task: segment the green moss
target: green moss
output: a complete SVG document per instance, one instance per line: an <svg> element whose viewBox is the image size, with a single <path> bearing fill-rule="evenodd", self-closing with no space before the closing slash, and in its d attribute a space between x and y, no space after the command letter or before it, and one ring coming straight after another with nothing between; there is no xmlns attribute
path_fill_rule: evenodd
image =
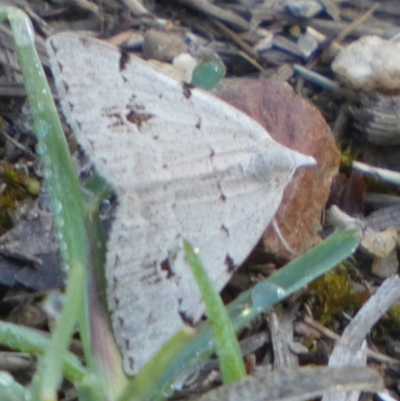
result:
<svg viewBox="0 0 400 401"><path fill-rule="evenodd" d="M400 335L400 304L398 302L392 306L384 316L374 328L371 333L372 338L377 342L386 341L386 336L390 336L397 337Z"/></svg>
<svg viewBox="0 0 400 401"><path fill-rule="evenodd" d="M397 328L400 333L400 304L394 304L389 310L389 316L393 323Z"/></svg>
<svg viewBox="0 0 400 401"><path fill-rule="evenodd" d="M306 337L304 337L301 342L308 350L310 354L315 355L318 351L318 345L316 340Z"/></svg>
<svg viewBox="0 0 400 401"><path fill-rule="evenodd" d="M357 155L353 153L352 152L351 145L349 145L346 149L341 152L340 169L340 171L346 174L349 174L351 170L351 165L352 161L356 159Z"/></svg>
<svg viewBox="0 0 400 401"><path fill-rule="evenodd" d="M314 316L324 324L328 324L339 315L343 312L351 314L360 307L367 297L365 293L361 292L355 291L351 278L345 265L342 264L329 272L309 285L306 295L313 302L310 302Z"/></svg>
<svg viewBox="0 0 400 401"><path fill-rule="evenodd" d="M12 165L2 162L0 166L0 235L12 227L10 216L17 207L19 203L32 196L38 194L38 187L40 190L40 184L38 180L27 175L19 173Z"/></svg>

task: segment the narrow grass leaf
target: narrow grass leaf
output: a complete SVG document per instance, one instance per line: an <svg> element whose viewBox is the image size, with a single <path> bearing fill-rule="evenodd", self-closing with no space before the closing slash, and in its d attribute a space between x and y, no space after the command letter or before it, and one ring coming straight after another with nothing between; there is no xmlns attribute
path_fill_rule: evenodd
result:
<svg viewBox="0 0 400 401"><path fill-rule="evenodd" d="M357 247L360 241L358 230L351 229L335 233L307 252L280 269L276 274L268 278L265 282L271 281L272 292L264 296L270 300L268 304L260 299L257 293L257 306L252 305L255 297L253 292L254 288L244 293L226 307L235 331L239 331L262 312L259 304L264 303L264 311L273 306L281 300L281 296L277 296L275 287L283 287L285 296L288 296L331 269L351 255ZM176 377L183 371L190 370L191 366L195 366L205 360L212 354L214 347L212 330L209 323L205 322L199 329L198 334L191 340L165 372L153 389L151 400L158 400L159 394L163 394L164 389L170 388Z"/></svg>
<svg viewBox="0 0 400 401"><path fill-rule="evenodd" d="M223 381L226 384L242 379L246 376L246 371L238 342L232 325L221 298L208 276L200 259L188 242L184 241L184 248L186 259L191 268L206 307L206 312L213 331L216 353L220 362Z"/></svg>
<svg viewBox="0 0 400 401"><path fill-rule="evenodd" d="M33 127L38 140L37 151L42 156L43 168L43 174L46 180L51 200L51 206L55 221L61 252L66 270L69 274L70 284L75 283L79 286L75 289L68 289L66 299L65 307L57 322L50 345L46 351L44 358L40 360L38 371L41 377L34 380L35 386L33 396L40 400L55 400L58 386L61 382L62 374L63 359L80 313L85 313L86 308L82 306L84 299L81 292L85 290L85 272L87 240L84 224L84 217L83 200L67 144L52 96L42 67L34 45L34 32L29 18L21 10L11 7L5 7L1 16L8 18L14 37L21 68L34 122ZM88 330L87 319L81 319L81 330ZM83 344L88 358L90 355L89 344ZM71 300L68 296L75 296ZM83 338L89 337L85 334Z"/></svg>

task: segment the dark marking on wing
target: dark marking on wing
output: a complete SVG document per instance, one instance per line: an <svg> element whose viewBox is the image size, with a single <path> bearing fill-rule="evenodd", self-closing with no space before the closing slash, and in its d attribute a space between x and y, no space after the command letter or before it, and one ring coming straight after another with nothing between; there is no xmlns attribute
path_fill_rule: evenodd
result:
<svg viewBox="0 0 400 401"><path fill-rule="evenodd" d="M229 254L226 254L225 260L224 262L227 267L228 274L229 273L233 273L235 271L236 267L233 261L233 260Z"/></svg>
<svg viewBox="0 0 400 401"><path fill-rule="evenodd" d="M140 282L144 282L149 285L153 285L159 282L160 280L159 273L157 270L157 263L155 262L148 262L150 263L146 263L142 264L142 270L146 272L147 273L142 275L140 279Z"/></svg>
<svg viewBox="0 0 400 401"><path fill-rule="evenodd" d="M128 357L129 362L129 366L132 372L133 370L134 372L135 363L133 358L132 357Z"/></svg>
<svg viewBox="0 0 400 401"><path fill-rule="evenodd" d="M217 187L220 192L221 190L220 201L221 199L224 203L225 202L227 198L226 197L222 191L221 185L219 181L217 184Z"/></svg>
<svg viewBox="0 0 400 401"><path fill-rule="evenodd" d="M111 122L112 123L107 126L111 127L115 127L122 126L124 125L124 121L121 114L117 112L110 112L108 113L104 113L109 119Z"/></svg>
<svg viewBox="0 0 400 401"><path fill-rule="evenodd" d="M126 117L128 121L138 126L139 130L141 126L141 125L149 120L154 117L154 115L149 113L139 113L139 112L135 110L131 110L127 115Z"/></svg>
<svg viewBox="0 0 400 401"><path fill-rule="evenodd" d="M223 233L228 237L229 237L229 231L225 225L224 224L220 226L222 227L220 228Z"/></svg>
<svg viewBox="0 0 400 401"><path fill-rule="evenodd" d="M79 36L79 38L78 38L81 43L84 47L89 47L91 42L88 37L83 36Z"/></svg>
<svg viewBox="0 0 400 401"><path fill-rule="evenodd" d="M156 262L151 262L153 263L145 263L142 265L142 269L147 270L156 270Z"/></svg>
<svg viewBox="0 0 400 401"><path fill-rule="evenodd" d="M51 46L54 52L57 53L58 51L58 49L55 45L53 40L50 40Z"/></svg>
<svg viewBox="0 0 400 401"><path fill-rule="evenodd" d="M168 258L165 259L165 260L161 262L161 270L162 270L168 273L167 274L166 278L169 279L170 279L175 275L172 269Z"/></svg>
<svg viewBox="0 0 400 401"><path fill-rule="evenodd" d="M120 72L126 69L126 65L127 65L130 59L130 58L129 54L125 51L121 50L120 54L119 65L119 70Z"/></svg>
<svg viewBox="0 0 400 401"><path fill-rule="evenodd" d="M191 318L185 313L181 311L179 311L179 316L180 314L181 319L185 324L193 327L194 326L194 322L192 318Z"/></svg>
<svg viewBox="0 0 400 401"><path fill-rule="evenodd" d="M195 88L193 87L195 86L183 82L182 85L183 92L182 92L185 98L189 99L191 96L191 89Z"/></svg>

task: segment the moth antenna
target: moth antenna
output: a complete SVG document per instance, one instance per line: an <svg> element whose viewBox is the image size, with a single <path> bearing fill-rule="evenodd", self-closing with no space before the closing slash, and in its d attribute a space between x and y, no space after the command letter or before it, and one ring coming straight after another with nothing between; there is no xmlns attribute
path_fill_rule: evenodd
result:
<svg viewBox="0 0 400 401"><path fill-rule="evenodd" d="M283 236L275 219L274 217L272 220L272 225L274 229L280 240L284 246L287 251L295 256L296 256L300 255L296 251L292 249Z"/></svg>

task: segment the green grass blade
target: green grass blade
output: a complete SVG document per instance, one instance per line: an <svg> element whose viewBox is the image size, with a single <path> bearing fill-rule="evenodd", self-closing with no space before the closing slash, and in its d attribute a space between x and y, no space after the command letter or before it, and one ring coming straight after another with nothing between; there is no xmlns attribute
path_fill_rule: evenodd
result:
<svg viewBox="0 0 400 401"><path fill-rule="evenodd" d="M99 386L99 378L93 374L88 374L90 375L86 375L83 381L75 384L75 388L76 388L79 401L103 401L104 399L102 390L103 386ZM113 401L113 398L107 398L107 401Z"/></svg>
<svg viewBox="0 0 400 401"><path fill-rule="evenodd" d="M331 235L324 241L276 272L272 275L267 280L257 284L250 292L252 307L257 310L263 311L270 306L271 302L276 303L297 291L303 288L309 283L324 274L352 254L359 244L360 238L357 230L351 229ZM265 295L267 289L269 294ZM241 297L233 303L234 305Z"/></svg>
<svg viewBox="0 0 400 401"><path fill-rule="evenodd" d="M42 159L43 167L43 174L46 180L51 200L51 206L55 221L60 248L67 271L86 259L86 235L83 223L84 215L84 204L77 177L49 86L34 45L34 35L29 18L21 11L17 9L9 8L9 19L15 39L17 51L34 122L33 126L38 141L37 150Z"/></svg>
<svg viewBox="0 0 400 401"><path fill-rule="evenodd" d="M89 201L96 204L96 211L103 200L108 197L112 193L112 189L108 183L95 171L94 171L84 184L84 190L90 192L90 197Z"/></svg>
<svg viewBox="0 0 400 401"><path fill-rule="evenodd" d="M95 337L90 333L89 314L100 304L93 299L99 287L104 287L104 272L99 273L100 268L104 268L105 250L104 240L98 214L98 204L104 195L110 193L110 187L96 175L89 179L87 185L92 194L88 203L84 200L48 84L35 49L33 30L26 15L17 8L0 8L0 18L9 18L16 42L17 51L34 120L34 129L38 139L37 152L41 154L44 168L43 174L47 183L63 260L69 277L65 307L58 320L52 336L53 340L47 348L44 361L40 362L38 371L41 376L36 385L38 397L45 396L39 391L46 391L49 398L55 397L55 390L61 380L62 355L66 350L77 321L78 322L86 363L91 371L106 379L100 381L106 394L112 399L126 381L120 365L115 362L120 358L118 352L113 345L113 337L104 332L107 328L107 319L103 311L97 310L94 328L101 323L104 330ZM101 349L100 341L106 341L107 349ZM104 305L104 299L100 299L100 303ZM89 281L87 271L91 274ZM92 351L99 353L93 356Z"/></svg>
<svg viewBox="0 0 400 401"><path fill-rule="evenodd" d="M246 376L246 371L238 342L232 325L221 298L208 276L200 259L188 242L184 241L184 250L187 262L190 266L206 306L206 312L213 331L216 353L219 359L224 385L235 381L240 380Z"/></svg>
<svg viewBox="0 0 400 401"><path fill-rule="evenodd" d="M57 320L48 349L45 350L44 357L40 358L38 363L37 372L32 382L32 390L33 400L44 401L53 401L57 400L57 389L61 383L63 362L68 349L71 337L75 327L75 323L79 312L79 305L83 304L85 285L82 274L83 269L71 269L69 273L69 283L67 287L64 305L60 315Z"/></svg>
<svg viewBox="0 0 400 401"><path fill-rule="evenodd" d="M126 387L128 381L122 368L121 356L114 339L110 324L106 300L106 287L104 271L106 247L104 234L98 210L97 196L87 199L87 215L86 226L91 245L90 248L88 268L87 303L90 316L90 326L91 338L87 340L90 342L92 351L91 364L91 371L98 379L103 388L103 392L108 400L114 400L120 395L122 390Z"/></svg>
<svg viewBox="0 0 400 401"><path fill-rule="evenodd" d="M351 229L335 233L322 242L281 269L262 283L257 284L266 286L263 283L268 282L267 287L271 287L272 291L265 294L265 298L270 300L261 299L259 288L254 294L254 288L244 293L226 307L235 330L240 330L262 312L273 306L285 297L290 295L310 282L331 269L348 257L354 252L360 241L358 231ZM214 347L212 330L206 321L199 329L197 334L181 352L166 371L164 375L155 386L151 399L156 400L162 399L162 395L172 391L173 382L183 370L189 371L212 354ZM276 292L276 287L282 287L285 293ZM254 300L256 304L252 305Z"/></svg>
<svg viewBox="0 0 400 401"><path fill-rule="evenodd" d="M42 157L43 169L43 175L46 180L51 200L51 206L55 221L55 225L65 268L69 275L70 285L77 284L79 291L84 291L86 279L85 273L87 241L84 223L84 215L83 201L77 177L72 162L69 151L46 78L34 45L34 34L29 18L21 11L15 8L10 7L2 10L8 17L14 37L21 68L23 73L25 86L30 104L34 122L33 127L38 140L37 151ZM62 372L63 356L66 351L80 313L85 313L87 309L83 306L84 297L75 290L68 289L65 308L58 319L51 343L39 365L41 378L36 381L36 397L41 400L51 400L56 399L56 390L62 379ZM88 330L87 319L80 319L82 332ZM88 344L84 344L85 353L89 357L90 353ZM69 299L74 293L77 297ZM84 334L83 339L89 337Z"/></svg>
<svg viewBox="0 0 400 401"><path fill-rule="evenodd" d="M16 382L12 376L8 372L0 371L0 401L25 401L29 400L29 393L23 386Z"/></svg>
<svg viewBox="0 0 400 401"><path fill-rule="evenodd" d="M37 355L43 355L50 345L51 340L36 330L11 323L0 321L0 343L4 344L12 349ZM87 373L86 369L80 362L77 357L69 352L64 355L63 364L63 371L66 378L73 382L81 381Z"/></svg>

